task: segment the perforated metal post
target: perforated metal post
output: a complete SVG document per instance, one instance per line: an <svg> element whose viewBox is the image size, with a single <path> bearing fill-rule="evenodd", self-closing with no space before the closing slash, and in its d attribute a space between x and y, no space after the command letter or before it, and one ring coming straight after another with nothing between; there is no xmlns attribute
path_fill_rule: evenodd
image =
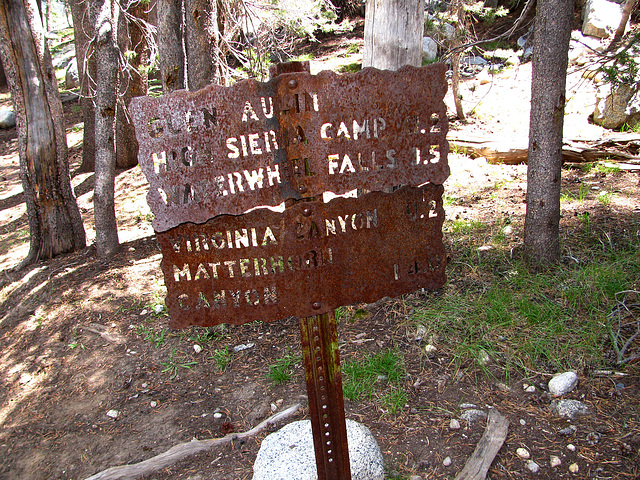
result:
<svg viewBox="0 0 640 480"><path fill-rule="evenodd" d="M318 480L347 480L351 479L343 396L335 314L330 313L300 319L302 348L304 357L306 378L318 476Z"/></svg>

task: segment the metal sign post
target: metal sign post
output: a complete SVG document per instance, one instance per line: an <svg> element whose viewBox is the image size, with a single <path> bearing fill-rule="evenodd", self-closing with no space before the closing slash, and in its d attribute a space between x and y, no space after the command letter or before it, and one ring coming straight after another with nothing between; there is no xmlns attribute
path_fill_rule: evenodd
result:
<svg viewBox="0 0 640 480"><path fill-rule="evenodd" d="M319 480L350 480L350 469L334 308L344 305L373 302L385 296L396 296L423 288L440 288L445 282L446 255L442 239L443 220L442 184L449 174L446 108L442 99L446 91L445 66L437 64L421 68L405 67L396 72L366 69L359 73L339 76L329 72L310 76L306 62L276 65L269 82L243 81L231 87L209 86L197 92L178 92L155 99L139 96L131 105L139 146L139 163L150 184L147 200L155 217L153 223L163 254L162 264L171 327L210 326L222 323L241 324L256 320L271 321L292 316L299 316L317 468ZM356 199L340 196L356 188L370 191ZM406 185L393 193L383 193L382 189L401 184ZM327 193L336 198L322 200Z"/></svg>

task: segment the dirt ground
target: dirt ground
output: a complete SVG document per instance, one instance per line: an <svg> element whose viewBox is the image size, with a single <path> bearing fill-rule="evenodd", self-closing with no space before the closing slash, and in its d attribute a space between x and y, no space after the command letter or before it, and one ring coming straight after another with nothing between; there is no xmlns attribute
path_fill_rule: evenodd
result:
<svg viewBox="0 0 640 480"><path fill-rule="evenodd" d="M150 224L143 175L138 167L118 174L116 189L121 250L107 261L98 259L93 248L34 265L19 272L11 271L28 249L28 228L19 179L15 129L0 134L0 480L84 479L108 467L139 462L194 438L205 439L248 430L269 415L301 401L303 409L294 419L308 418L303 366L296 364L291 381L279 387L265 376L276 359L301 353L297 319L242 325L209 332L199 329L169 332L165 312L155 313L164 296L159 247ZM485 422L475 422L456 431L449 428L450 419L459 417L464 402L497 409L510 420L509 434L490 471L490 478L567 478L640 479L640 383L638 366L627 367L623 378L580 372L580 385L570 396L588 403L593 413L576 421L576 433L566 438L556 433L572 423L551 414L543 388L553 372L516 373L498 383L467 364L458 369L446 347L428 356L407 319L413 307L429 301L430 293L415 292L400 300L386 299L364 308L366 315L353 316L339 324L340 355L344 361L393 347L404 353L408 403L399 415L391 415L372 400L345 403L346 416L369 426L383 453L389 478L452 478L459 472L483 433ZM508 215L516 226L511 241L514 249L521 245L527 166L488 165L483 159L470 159L459 152L449 155L452 174L445 186L446 195L457 200L445 207L448 219L475 219L491 223ZM471 77L462 88L467 109L477 106L469 124L451 122L451 134L516 139L527 137L530 63L500 73L484 86ZM248 479L264 432L247 441L199 454L142 478L149 479ZM564 225L586 210L604 221L614 215L637 223L640 218L639 176L636 171L602 175L565 169L563 181L567 189L581 181L597 188L626 193L605 211L592 199L563 212ZM593 86L577 72L568 79L576 94L569 96L565 123L572 136L596 139L611 133L589 123L593 103ZM89 241L93 242L92 174L72 174ZM81 156L77 105L66 104L72 172L78 168ZM230 355L230 364L221 372L216 361L218 352L246 343L254 346ZM516 453L518 447L527 447L541 468L537 474L530 473ZM337 45L332 54L350 64L358 58L346 53L349 42L360 42L356 37ZM451 259L455 260L458 247L451 233L444 236ZM450 276L450 282L463 289L467 279ZM551 454L561 458L561 467L549 467ZM525 393L524 384L539 386L535 393ZM580 468L576 474L567 469L574 462ZM442 464L450 456L451 466Z"/></svg>

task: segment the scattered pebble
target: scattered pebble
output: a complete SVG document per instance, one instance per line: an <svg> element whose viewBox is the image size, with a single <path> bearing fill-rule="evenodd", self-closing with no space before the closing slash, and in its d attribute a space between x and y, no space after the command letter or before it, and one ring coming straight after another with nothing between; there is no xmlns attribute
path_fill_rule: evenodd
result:
<svg viewBox="0 0 640 480"><path fill-rule="evenodd" d="M460 422L456 419L451 419L449 426L450 429L453 430L457 430L461 428L461 426Z"/></svg>
<svg viewBox="0 0 640 480"><path fill-rule="evenodd" d="M32 379L32 376L28 373L23 373L20 375L19 382L22 385L28 384Z"/></svg>
<svg viewBox="0 0 640 480"><path fill-rule="evenodd" d="M194 344L193 347L194 350L196 354L197 354L201 353L203 349L202 348L200 345L196 344Z"/></svg>
<svg viewBox="0 0 640 480"><path fill-rule="evenodd" d="M574 474L579 472L579 467L577 463L574 463L569 466L569 471Z"/></svg>
<svg viewBox="0 0 640 480"><path fill-rule="evenodd" d="M527 392L525 393L535 393L536 391L536 387L532 385L528 386L525 391Z"/></svg>
<svg viewBox="0 0 640 480"><path fill-rule="evenodd" d="M523 419L520 419L519 422L521 426L525 426L527 422Z"/></svg>
<svg viewBox="0 0 640 480"><path fill-rule="evenodd" d="M245 344L241 344L233 347L233 351L237 353L238 352L249 349L255 346L255 344L253 343L249 343Z"/></svg>
<svg viewBox="0 0 640 480"><path fill-rule="evenodd" d="M491 362L491 358L488 353L484 350L480 350L478 354L478 364L482 366L487 365Z"/></svg>
<svg viewBox="0 0 640 480"><path fill-rule="evenodd" d="M157 407L158 404L157 401L151 401L150 404L151 408L153 408Z"/></svg>
<svg viewBox="0 0 640 480"><path fill-rule="evenodd" d="M144 309L140 312L140 316L143 316L148 314L150 312L146 309Z"/></svg>
<svg viewBox="0 0 640 480"><path fill-rule="evenodd" d="M552 411L558 415L572 420L576 417L582 415L587 415L589 412L589 407L585 404L577 400L554 400L551 405Z"/></svg>
<svg viewBox="0 0 640 480"><path fill-rule="evenodd" d="M538 473L539 469L540 471L540 466L535 462L534 461L530 461L526 463L526 468L533 473Z"/></svg>
<svg viewBox="0 0 640 480"><path fill-rule="evenodd" d="M443 466L447 467L451 465L452 464L452 460L448 455L443 461Z"/></svg>
<svg viewBox="0 0 640 480"><path fill-rule="evenodd" d="M277 410L278 408L276 404L275 403L271 403L270 407L272 412L278 411Z"/></svg>
<svg viewBox="0 0 640 480"><path fill-rule="evenodd" d="M223 417L222 413L218 412L217 412L213 414L213 416L215 419L219 419Z"/></svg>
<svg viewBox="0 0 640 480"><path fill-rule="evenodd" d="M576 433L577 429L578 428L574 425L570 425L570 426L560 430L558 434L562 436L570 436Z"/></svg>
<svg viewBox="0 0 640 480"><path fill-rule="evenodd" d="M119 416L119 411L114 409L110 409L106 414L108 417L115 419Z"/></svg>
<svg viewBox="0 0 640 480"><path fill-rule="evenodd" d="M530 457L530 452L525 448L519 447L516 451L517 456L521 458L522 459L529 459Z"/></svg>
<svg viewBox="0 0 640 480"><path fill-rule="evenodd" d="M141 387L144 389L148 388L148 384L147 383L143 383L142 382Z"/></svg>
<svg viewBox="0 0 640 480"><path fill-rule="evenodd" d="M156 304L153 308L154 312L157 314L158 314L162 313L164 309L164 305L160 304Z"/></svg>
<svg viewBox="0 0 640 480"><path fill-rule="evenodd" d="M460 406L461 409L474 409L478 407L474 404L470 403L462 403Z"/></svg>
<svg viewBox="0 0 640 480"><path fill-rule="evenodd" d="M468 423L472 423L477 420L487 418L487 414L483 411L476 409L468 409L462 414L460 418Z"/></svg>
<svg viewBox="0 0 640 480"><path fill-rule="evenodd" d="M548 385L549 391L553 396L558 397L566 394L570 392L575 389L578 384L578 377L576 373L570 371L555 376L549 381Z"/></svg>
<svg viewBox="0 0 640 480"><path fill-rule="evenodd" d="M429 344L424 347L424 349L426 354L432 354L436 352L438 348L431 344Z"/></svg>
<svg viewBox="0 0 640 480"><path fill-rule="evenodd" d="M567 447L567 449L573 452L577 451L576 450L576 446L572 444L568 444Z"/></svg>
<svg viewBox="0 0 640 480"><path fill-rule="evenodd" d="M557 456L554 455L550 456L550 466L553 468L558 467L562 463L560 458Z"/></svg>

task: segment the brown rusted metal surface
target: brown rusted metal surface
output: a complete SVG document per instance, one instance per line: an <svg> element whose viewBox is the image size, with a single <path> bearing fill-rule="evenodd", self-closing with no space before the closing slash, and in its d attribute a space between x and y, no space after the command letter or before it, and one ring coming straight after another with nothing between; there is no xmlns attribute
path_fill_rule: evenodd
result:
<svg viewBox="0 0 640 480"><path fill-rule="evenodd" d="M166 300L173 329L191 325L210 326L221 323L240 324L256 320L272 321L291 316L310 316L328 312L340 306L361 302L373 302L385 296L396 296L422 288L440 288L445 282L445 251L442 239L443 210L442 201L443 187L429 184L419 188L405 187L393 193L372 192L357 198L338 197L327 203L301 201L281 213L261 208L240 216L222 215L202 225L184 224L157 235L163 254L162 267L168 294Z"/></svg>
<svg viewBox="0 0 640 480"><path fill-rule="evenodd" d="M338 345L336 320L334 314L331 313L300 319L301 340L304 358L307 389L314 442L318 479L327 480L351 480L343 394Z"/></svg>
<svg viewBox="0 0 640 480"><path fill-rule="evenodd" d="M155 217L153 226L158 233L188 222L201 224L220 214L241 214L257 206L276 206L286 200L314 197L327 191L341 194L357 188L376 191L398 184L417 186L427 182L442 184L449 174L446 109L443 100L446 90L445 65L436 64L420 68L406 66L395 72L367 68L356 74L339 75L329 72L312 75L304 72L290 73L283 67L277 77L265 83L247 79L230 87L210 86L196 92L179 91L159 98L139 97L130 104L139 144L139 162L150 184L148 202Z"/></svg>

